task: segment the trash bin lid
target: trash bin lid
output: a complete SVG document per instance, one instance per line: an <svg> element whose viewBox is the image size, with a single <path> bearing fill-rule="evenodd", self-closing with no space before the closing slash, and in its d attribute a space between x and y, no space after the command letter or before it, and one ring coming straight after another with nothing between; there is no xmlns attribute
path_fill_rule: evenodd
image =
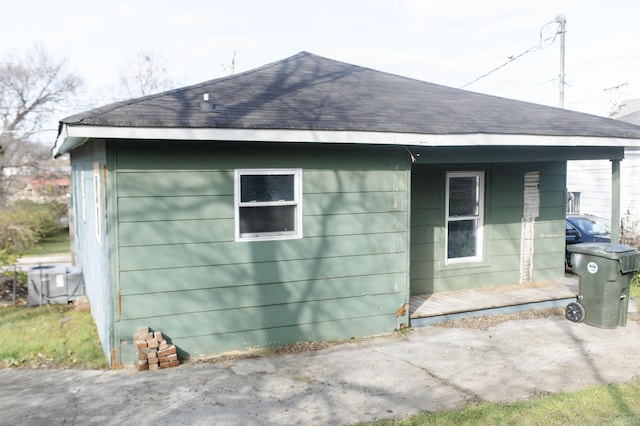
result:
<svg viewBox="0 0 640 426"><path fill-rule="evenodd" d="M640 259L640 252L637 251L632 247L621 244L611 243L582 243L567 246L567 249L571 252L595 256L618 261L620 265L622 273L633 272L637 270Z"/></svg>
<svg viewBox="0 0 640 426"><path fill-rule="evenodd" d="M597 256L615 260L628 255L636 251L634 248L622 244L608 243L581 243L567 246L567 249L571 252L584 254Z"/></svg>

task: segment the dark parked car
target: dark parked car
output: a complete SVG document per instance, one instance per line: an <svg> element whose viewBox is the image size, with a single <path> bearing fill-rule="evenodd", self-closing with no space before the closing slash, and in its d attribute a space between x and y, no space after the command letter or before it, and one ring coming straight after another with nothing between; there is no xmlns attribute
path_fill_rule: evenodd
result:
<svg viewBox="0 0 640 426"><path fill-rule="evenodd" d="M566 246L573 244L591 242L601 242L608 243L612 240L610 235L611 231L610 221L604 218L590 215L568 215L566 218ZM565 249L566 262L567 266L571 267L571 256L569 251Z"/></svg>

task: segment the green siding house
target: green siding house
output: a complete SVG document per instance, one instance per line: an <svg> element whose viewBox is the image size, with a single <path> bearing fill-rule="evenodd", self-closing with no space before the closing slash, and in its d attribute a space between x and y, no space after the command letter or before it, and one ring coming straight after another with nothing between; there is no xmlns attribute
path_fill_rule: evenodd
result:
<svg viewBox="0 0 640 426"><path fill-rule="evenodd" d="M306 341L388 333L409 322L407 305L411 295L458 289L552 280L563 276L567 159L624 159L624 147L639 145L640 127L628 123L454 89L331 60L304 52L251 71L158 94L109 105L62 119L53 155L70 154L72 168L73 254L81 269L104 351L113 366L134 362L132 335L140 325L163 331L186 357Z"/></svg>

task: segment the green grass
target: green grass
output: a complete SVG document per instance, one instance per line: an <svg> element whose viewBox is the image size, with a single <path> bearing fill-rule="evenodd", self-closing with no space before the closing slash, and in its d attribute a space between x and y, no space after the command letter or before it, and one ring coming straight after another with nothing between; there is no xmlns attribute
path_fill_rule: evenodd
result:
<svg viewBox="0 0 640 426"><path fill-rule="evenodd" d="M0 307L0 368L17 367L96 368L102 369L108 366L101 348L95 325L90 312L80 312L67 305L48 305L36 307Z"/></svg>
<svg viewBox="0 0 640 426"><path fill-rule="evenodd" d="M457 410L450 410L434 413L427 413L409 417L399 420L362 423L362 425L391 426L446 425L523 425L530 426L579 424L584 425L640 425L640 380L637 378L629 383L588 387L576 392L568 392L536 398L530 400L507 404L484 403ZM636 274L630 285L630 296L640 299L640 274Z"/></svg>
<svg viewBox="0 0 640 426"><path fill-rule="evenodd" d="M432 425L566 425L574 424L589 425L640 425L640 381L636 380L627 384L613 385L591 386L576 392L555 394L515 403L503 404L485 403L459 410L453 410L414 416L394 421L382 421L365 424L382 426L391 425L403 426Z"/></svg>
<svg viewBox="0 0 640 426"><path fill-rule="evenodd" d="M66 253L70 253L70 238L69 231L65 229L57 233L43 239L35 246L24 253L25 256L33 256L53 254Z"/></svg>
<svg viewBox="0 0 640 426"><path fill-rule="evenodd" d="M579 424L640 425L640 379L624 384L591 386L578 391L548 395L520 402L504 404L484 403L457 410L451 410L408 417L400 420L379 421L365 424L382 426L453 425L553 425ZM107 363L102 352L90 312L79 312L67 305L47 305L40 307L0 307L0 368L94 368L101 369L107 368Z"/></svg>

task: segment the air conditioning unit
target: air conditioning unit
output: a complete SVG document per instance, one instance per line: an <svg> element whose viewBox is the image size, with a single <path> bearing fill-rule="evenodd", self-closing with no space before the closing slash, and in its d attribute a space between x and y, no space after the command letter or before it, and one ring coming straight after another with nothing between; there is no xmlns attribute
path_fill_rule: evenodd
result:
<svg viewBox="0 0 640 426"><path fill-rule="evenodd" d="M67 304L84 295L84 285L81 268L75 267L48 265L33 267L28 270L28 305L31 306L49 304Z"/></svg>

